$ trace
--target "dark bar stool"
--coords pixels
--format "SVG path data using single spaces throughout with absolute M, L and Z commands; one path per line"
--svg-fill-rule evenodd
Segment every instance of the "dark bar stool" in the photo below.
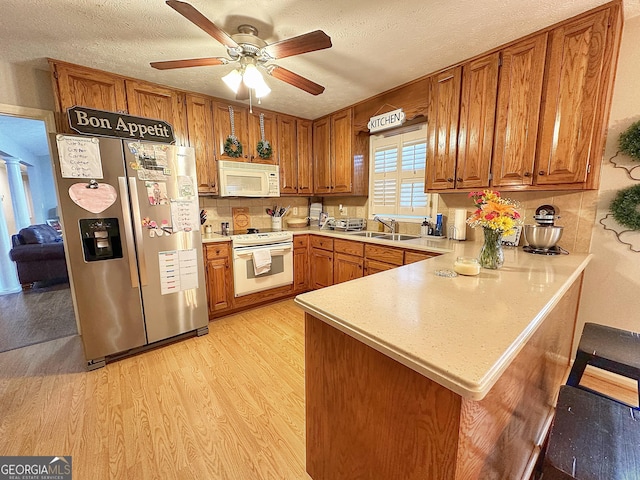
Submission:
M 640 411 L 604 397 L 569 386 L 561 386 L 554 419 L 543 464 L 542 480 L 640 480 Z
M 573 366 L 567 381 L 567 385 L 580 388 L 600 395 L 607 396 L 601 393 L 579 385 L 587 364 L 636 380 L 638 386 L 639 404 L 640 406 L 640 334 L 593 323 L 586 323 L 584 327 Z

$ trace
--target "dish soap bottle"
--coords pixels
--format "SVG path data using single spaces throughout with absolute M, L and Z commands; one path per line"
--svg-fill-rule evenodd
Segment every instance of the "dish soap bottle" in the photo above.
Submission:
M 427 237 L 429 233 L 429 224 L 427 220 L 427 218 L 425 218 L 421 225 L 420 235 L 423 237 Z

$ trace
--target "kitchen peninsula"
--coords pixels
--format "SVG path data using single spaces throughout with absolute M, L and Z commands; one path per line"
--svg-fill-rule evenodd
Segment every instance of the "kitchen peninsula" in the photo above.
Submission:
M 496 271 L 483 269 L 478 276 L 448 278 L 435 275 L 436 270 L 452 269 L 456 255 L 477 255 L 477 243 L 448 243 L 453 252 L 374 275 L 299 295 L 295 302 L 305 310 L 306 414 L 307 471 L 314 480 L 366 478 L 440 479 L 528 479 L 551 421 L 556 393 L 568 369 L 583 272 L 590 260 L 589 254 L 575 254 L 550 257 L 527 254 L 520 249 L 505 250 L 505 267 Z

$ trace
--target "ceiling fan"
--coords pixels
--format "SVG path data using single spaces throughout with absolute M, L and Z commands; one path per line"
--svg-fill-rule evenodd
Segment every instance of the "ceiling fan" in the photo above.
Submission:
M 250 25 L 240 25 L 236 34 L 230 35 L 218 27 L 190 4 L 177 0 L 166 0 L 168 5 L 226 47 L 229 58 L 215 57 L 153 62 L 149 64 L 154 68 L 162 70 L 201 66 L 225 65 L 234 62 L 239 64 L 238 68 L 222 79 L 236 92 L 237 100 L 244 100 L 250 97 L 250 89 L 253 89 L 259 99 L 261 91 L 265 95 L 270 91 L 259 72 L 258 67 L 273 77 L 314 95 L 320 95 L 326 88 L 289 70 L 269 62 L 279 59 L 332 47 L 331 38 L 320 30 L 301 35 L 270 44 L 259 38 L 257 29 Z

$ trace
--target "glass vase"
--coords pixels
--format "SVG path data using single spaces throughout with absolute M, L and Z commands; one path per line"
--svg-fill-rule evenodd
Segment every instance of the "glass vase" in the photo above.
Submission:
M 502 231 L 483 227 L 484 237 L 484 242 L 479 255 L 479 262 L 481 267 L 489 269 L 497 269 L 501 268 L 504 262 L 504 255 L 502 245 Z

